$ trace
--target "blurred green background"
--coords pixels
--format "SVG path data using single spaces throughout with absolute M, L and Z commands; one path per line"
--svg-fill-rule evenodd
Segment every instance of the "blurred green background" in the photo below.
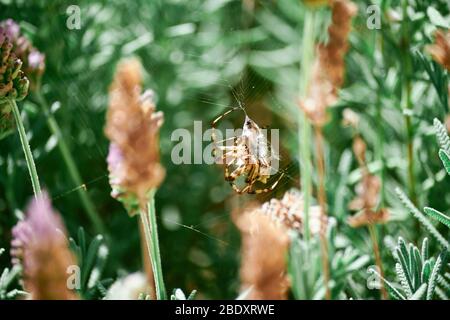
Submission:
M 297 103 L 301 36 L 304 8 L 299 0 L 188 0 L 108 0 L 70 1 L 0 0 L 0 20 L 12 18 L 19 22 L 23 31 L 46 56 L 46 70 L 42 82 L 42 92 L 48 102 L 74 157 L 90 196 L 107 228 L 110 253 L 104 277 L 113 277 L 140 269 L 141 263 L 137 219 L 129 217 L 120 203 L 110 197 L 106 163 L 108 143 L 103 133 L 109 88 L 118 60 L 131 56 L 139 56 L 145 71 L 145 87 L 155 90 L 158 109 L 165 113 L 165 121 L 161 133 L 161 160 L 167 171 L 166 179 L 156 195 L 163 268 L 168 290 L 179 287 L 187 291 L 197 289 L 202 298 L 235 298 L 239 288 L 239 234 L 230 219 L 231 210 L 256 197 L 235 195 L 224 180 L 221 168 L 213 165 L 174 165 L 171 160 L 173 130 L 183 127 L 193 132 L 193 120 L 203 121 L 203 130 L 208 129 L 212 120 L 230 107 L 237 105 L 235 94 L 251 116 L 259 125 L 280 129 L 282 162 L 288 175 L 274 192 L 257 197 L 260 202 L 279 195 L 299 182 L 298 166 Z M 352 130 L 342 126 L 342 110 L 347 107 L 360 114 L 362 135 L 368 144 L 368 158 L 374 173 L 380 168 L 373 151 L 379 142 L 380 133 L 385 143 L 387 201 L 392 210 L 392 222 L 380 230 L 384 235 L 418 241 L 421 236 L 413 221 L 401 207 L 393 192 L 396 185 L 406 189 L 405 150 L 406 137 L 401 106 L 401 60 L 399 28 L 395 21 L 379 30 L 369 30 L 366 26 L 368 1 L 358 1 L 359 10 L 350 39 L 350 50 L 347 56 L 347 77 L 339 104 L 330 111 L 330 123 L 325 127 L 328 185 L 329 213 L 338 219 L 340 232 L 363 252 L 372 250 L 367 231 L 351 229 L 344 221 L 349 215 L 347 207 L 360 173 L 351 153 Z M 438 92 L 431 81 L 417 52 L 424 52 L 423 47 L 432 40 L 432 33 L 440 24 L 427 13 L 428 1 L 411 1 L 410 54 L 414 64 L 412 99 L 416 157 L 415 168 L 420 203 L 445 211 L 450 202 L 449 185 L 437 155 L 438 147 L 432 129 L 432 118 L 443 119 L 449 108 L 442 101 L 445 90 Z M 79 225 L 92 237 L 96 234 L 81 204 L 77 191 L 82 186 L 74 185 L 46 123 L 47 119 L 32 92 L 19 106 L 22 110 L 41 181 L 52 197 L 54 206 L 61 212 L 71 235 L 75 235 Z M 15 212 L 24 210 L 32 192 L 18 135 L 15 133 L 0 141 L 0 247 L 9 248 L 10 230 L 17 220 Z M 78 5 L 81 10 L 81 30 L 70 30 L 66 25 L 69 5 Z M 326 41 L 330 12 L 321 9 L 318 24 L 320 41 Z M 448 1 L 433 1 L 433 5 L 442 16 L 449 16 Z M 399 1 L 372 1 L 395 12 L 401 12 Z M 242 126 L 242 114 L 236 113 L 229 120 L 228 127 Z M 374 46 L 380 37 L 384 41 L 385 53 L 381 56 Z M 2 256 L 0 266 L 9 265 L 8 256 Z

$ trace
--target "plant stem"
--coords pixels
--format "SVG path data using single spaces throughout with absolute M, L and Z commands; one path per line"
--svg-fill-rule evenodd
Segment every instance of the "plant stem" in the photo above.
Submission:
M 81 188 L 81 186 L 85 186 L 69 148 L 62 134 L 62 132 L 54 116 L 50 111 L 46 101 L 40 90 L 37 90 L 35 94 L 37 100 L 47 117 L 47 124 L 52 134 L 56 136 L 58 144 L 58 148 L 67 167 L 70 176 L 74 184 L 78 187 L 77 190 L 79 196 L 82 204 L 87 214 L 97 233 L 106 235 L 106 229 L 92 201 L 87 192 L 86 188 Z
M 160 300 L 166 300 L 166 292 L 163 277 L 161 261 L 157 227 L 154 198 L 155 192 L 153 189 L 150 193 L 146 208 L 141 209 L 140 217 L 141 217 L 147 244 L 148 251 L 152 266 L 153 270 L 157 299 Z
M 380 274 L 383 279 L 384 277 L 384 272 L 378 243 L 378 239 L 376 233 L 375 227 L 372 223 L 368 226 L 371 239 L 372 243 L 375 257 L 375 261 L 378 268 Z M 381 295 L 384 300 L 388 300 L 388 295 L 385 287 L 382 281 L 380 283 L 380 289 Z
M 414 136 L 412 125 L 411 112 L 412 108 L 411 97 L 411 89 L 412 85 L 411 80 L 412 63 L 410 54 L 409 33 L 409 28 L 407 12 L 408 2 L 407 0 L 403 0 L 402 4 L 403 10 L 401 49 L 403 53 L 402 58 L 403 77 L 402 78 L 402 106 L 404 113 L 405 122 L 407 137 L 407 149 L 408 169 L 407 173 L 408 177 L 409 196 L 413 203 L 417 205 L 417 200 L 414 171 L 414 148 L 413 144 Z
M 299 113 L 299 125 L 298 138 L 299 138 L 301 187 L 303 191 L 304 199 L 304 237 L 306 242 L 309 243 L 310 236 L 309 223 L 309 208 L 311 204 L 312 185 L 311 170 L 312 172 L 310 143 L 311 141 L 311 127 L 304 112 L 300 110 Z M 301 63 L 299 87 L 300 99 L 302 99 L 306 96 L 309 84 L 311 73 L 311 66 L 313 61 L 314 43 L 315 16 L 316 14 L 314 9 L 307 9 L 305 12 L 301 58 Z
M 20 112 L 17 105 L 15 100 L 9 100 L 10 105 L 14 115 L 16 121 L 21 143 L 25 156 L 25 158 L 31 179 L 33 190 L 35 197 L 41 194 L 41 190 L 40 186 L 39 179 L 31 150 L 27 138 L 25 130 L 22 119 L 21 120 Z
M 320 126 L 315 126 L 316 156 L 316 162 L 318 173 L 318 194 L 317 198 L 321 209 L 321 217 L 320 238 L 322 258 L 324 282 L 326 291 L 326 299 L 329 300 L 331 299 L 331 292 L 329 286 L 330 275 L 328 250 L 327 235 L 326 236 L 327 228 L 327 199 L 325 185 L 326 185 L 325 178 L 326 180 L 325 167 L 325 159 L 324 150 L 323 143 L 324 145 L 322 129 Z

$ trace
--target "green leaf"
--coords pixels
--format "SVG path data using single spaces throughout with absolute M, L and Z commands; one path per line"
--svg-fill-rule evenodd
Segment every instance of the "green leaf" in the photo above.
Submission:
M 427 10 L 427 14 L 430 20 L 430 22 L 436 26 L 448 29 L 450 27 L 448 22 L 447 21 L 434 7 L 430 6 L 429 6 Z
M 409 277 L 403 266 L 399 263 L 396 263 L 395 268 L 397 276 L 403 289 L 405 293 L 407 298 L 411 297 L 413 294 L 413 287 Z
M 428 288 L 426 298 L 427 300 L 431 300 L 433 297 L 434 292 L 438 276 L 440 271 L 442 267 L 442 254 L 440 254 L 436 261 L 436 262 L 431 273 L 431 275 L 428 282 Z
M 99 248 L 103 242 L 103 236 L 99 235 L 97 235 L 91 242 L 87 251 L 86 257 L 83 266 L 83 275 L 82 282 L 85 286 L 87 283 L 88 277 L 90 274 L 93 268 L 96 261 L 97 255 Z
M 450 158 L 448 154 L 442 149 L 440 149 L 439 152 L 439 156 L 443 164 L 445 169 L 450 176 Z
M 197 293 L 197 290 L 192 290 L 192 291 L 187 298 L 187 300 L 194 300 Z
M 425 213 L 429 216 L 437 220 L 445 225 L 449 228 L 450 228 L 450 217 L 434 209 L 429 207 L 425 207 L 424 210 Z
M 419 250 L 418 248 L 414 246 L 413 249 L 412 257 L 414 262 L 414 271 L 413 269 L 414 275 L 414 288 L 418 289 L 417 288 L 421 285 L 421 278 L 422 262 Z
M 426 217 L 419 211 L 404 193 L 398 188 L 396 188 L 396 192 L 398 196 L 405 206 L 415 218 L 419 220 L 419 221 L 436 239 L 445 249 L 448 249 L 450 246 L 446 239 L 442 236 Z
M 449 154 L 450 154 L 450 139 L 447 133 L 447 130 L 441 122 L 436 118 L 435 117 L 433 123 L 435 130 L 436 136 L 438 140 L 438 142 L 441 148 L 442 149 Z
M 427 288 L 427 284 L 425 283 L 423 283 L 417 290 L 409 299 L 410 300 L 421 300 L 423 297 L 425 293 Z
M 421 253 L 422 259 L 422 264 L 424 264 L 426 260 L 428 260 L 429 253 L 428 250 L 428 238 L 425 237 L 423 240 L 422 245 Z
M 422 283 L 428 282 L 431 272 L 431 264 L 429 260 L 428 261 L 424 261 L 426 262 L 424 263 L 421 275 L 421 279 Z

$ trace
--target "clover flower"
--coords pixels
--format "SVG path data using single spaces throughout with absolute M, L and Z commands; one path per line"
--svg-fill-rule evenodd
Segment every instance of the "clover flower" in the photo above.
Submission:
M 30 81 L 30 86 L 32 90 L 36 89 L 45 70 L 45 55 L 34 47 L 29 39 L 20 33 L 20 26 L 16 22 L 11 19 L 8 19 L 0 22 L 0 30 L 4 29 L 4 32 L 13 46 L 13 51 L 17 58 L 19 58 L 23 63 L 22 70 Z

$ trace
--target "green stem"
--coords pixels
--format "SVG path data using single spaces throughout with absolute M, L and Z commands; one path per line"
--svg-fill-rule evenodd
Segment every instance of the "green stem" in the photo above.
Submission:
M 411 92 L 412 86 L 411 79 L 412 63 L 410 53 L 410 45 L 408 40 L 410 36 L 407 12 L 408 2 L 407 0 L 403 0 L 402 4 L 403 8 L 402 35 L 401 44 L 401 48 L 403 52 L 402 66 L 403 70 L 402 85 L 402 107 L 404 112 L 405 124 L 407 136 L 407 148 L 408 170 L 407 169 L 409 192 L 409 196 L 413 203 L 417 205 L 417 198 L 414 171 L 414 148 L 413 144 L 414 136 L 412 125 L 411 112 L 412 108 L 411 97 Z
M 167 299 L 165 287 L 163 277 L 161 260 L 157 227 L 155 208 L 155 203 L 154 199 L 155 191 L 153 190 L 150 194 L 146 209 L 141 209 L 140 217 L 144 228 L 145 237 L 150 258 L 153 270 L 156 293 L 158 300 L 165 300 Z
M 299 132 L 298 130 L 300 157 L 300 165 L 301 185 L 304 196 L 304 236 L 307 243 L 308 243 L 310 238 L 309 221 L 309 208 L 311 204 L 312 182 L 311 172 L 312 172 L 310 143 L 311 139 L 311 126 L 304 112 L 300 110 L 299 115 Z M 305 12 L 305 17 L 303 33 L 303 38 L 301 50 L 301 63 L 299 89 L 300 99 L 302 99 L 306 96 L 311 74 L 311 66 L 313 61 L 314 47 L 314 39 L 315 16 L 316 14 L 314 9 L 307 9 Z
M 9 100 L 10 105 L 14 115 L 18 130 L 27 165 L 28 169 L 31 179 L 33 190 L 35 197 L 41 194 L 41 189 L 37 172 L 30 146 L 28 142 L 25 130 L 22 119 L 21 120 L 20 112 L 16 103 L 15 100 Z
M 35 94 L 37 100 L 47 117 L 47 124 L 52 134 L 56 136 L 58 143 L 58 148 L 67 167 L 70 176 L 73 182 L 77 186 L 84 186 L 84 184 L 75 162 L 68 146 L 62 134 L 62 132 L 53 114 L 49 110 L 48 104 L 39 89 Z M 106 230 L 94 205 L 85 188 L 77 188 L 77 191 L 83 206 L 87 214 L 97 233 L 106 235 Z

